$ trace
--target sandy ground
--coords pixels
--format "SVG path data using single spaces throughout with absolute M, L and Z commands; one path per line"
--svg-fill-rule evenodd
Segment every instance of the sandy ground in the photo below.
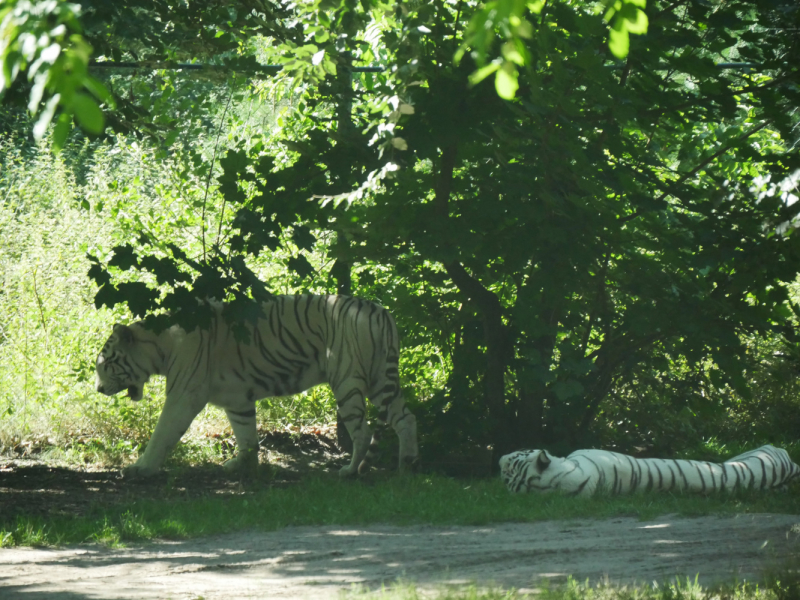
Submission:
M 710 584 L 759 579 L 766 570 L 778 568 L 790 557 L 800 555 L 800 516 L 759 514 L 730 517 L 679 518 L 668 516 L 650 521 L 622 518 L 599 521 L 547 522 L 527 524 L 510 523 L 477 527 L 298 527 L 270 533 L 250 532 L 179 542 L 162 542 L 116 550 L 91 545 L 58 549 L 0 549 L 0 599 L 142 599 L 339 598 L 355 584 L 374 590 L 399 578 L 433 590 L 445 584 L 473 583 L 534 590 L 544 579 L 561 584 L 569 574 L 578 579 L 649 582 L 699 574 L 701 583 Z

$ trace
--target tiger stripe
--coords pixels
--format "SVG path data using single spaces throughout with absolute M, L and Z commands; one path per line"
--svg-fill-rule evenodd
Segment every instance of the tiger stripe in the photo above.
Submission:
M 560 491 L 568 494 L 589 496 L 600 491 L 614 495 L 638 492 L 661 491 L 696 492 L 706 494 L 718 491 L 732 491 L 738 489 L 767 489 L 784 486 L 794 479 L 800 477 L 800 467 L 793 462 L 786 451 L 769 444 L 717 464 L 705 461 L 648 458 L 638 459 L 627 455 L 601 450 L 579 450 L 564 458 L 556 457 L 543 450 L 522 450 L 503 456 L 500 460 L 501 477 L 511 492 L 546 491 Z
M 176 325 L 158 335 L 139 322 L 129 326 L 117 325 L 98 356 L 96 390 L 110 396 L 126 389 L 133 400 L 141 399 L 143 387 L 152 375 L 164 375 L 167 380 L 167 396 L 161 416 L 144 453 L 125 473 L 132 475 L 148 475 L 158 470 L 167 454 L 206 403 L 216 404 L 225 410 L 236 437 L 239 455 L 225 466 L 234 469 L 252 469 L 257 456 L 255 401 L 264 398 L 299 393 L 324 382 L 332 387 L 339 415 L 354 442 L 352 461 L 340 471 L 342 475 L 351 475 L 368 466 L 377 442 L 366 421 L 366 398 L 378 408 L 378 420 L 397 431 L 400 447 L 400 469 L 405 469 L 418 455 L 415 418 L 403 402 L 399 377 L 399 338 L 393 317 L 386 309 L 370 301 L 344 296 L 276 296 L 262 305 L 263 317 L 250 330 L 250 343 L 238 342 L 222 316 L 223 304 L 212 303 L 217 313 L 208 329 L 186 332 Z

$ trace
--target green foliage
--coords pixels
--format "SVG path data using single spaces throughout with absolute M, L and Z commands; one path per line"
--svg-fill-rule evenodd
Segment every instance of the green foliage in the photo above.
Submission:
M 566 583 L 558 585 L 548 584 L 546 580 L 539 588 L 530 593 L 512 589 L 486 589 L 469 586 L 448 586 L 434 592 L 427 589 L 419 590 L 416 585 L 399 582 L 378 592 L 356 590 L 345 596 L 349 600 L 369 597 L 384 600 L 418 600 L 422 598 L 437 600 L 513 600 L 526 598 L 540 598 L 544 600 L 713 600 L 719 598 L 729 598 L 739 600 L 787 600 L 796 597 L 796 586 L 775 579 L 760 585 L 747 582 L 702 587 L 696 580 L 688 578 L 684 581 L 678 578 L 669 581 L 625 585 L 602 582 L 593 585 L 588 581 L 581 583 L 569 576 Z M 789 570 L 784 576 L 792 577 L 793 573 Z
M 628 54 L 630 45 L 629 34 L 647 34 L 649 20 L 645 12 L 646 0 L 617 0 L 613 2 L 607 1 L 608 10 L 604 18 L 612 23 L 609 33 L 609 48 L 614 56 L 623 60 Z
M 114 104 L 111 95 L 101 82 L 87 73 L 91 48 L 82 36 L 79 22 L 80 6 L 60 0 L 4 0 L 0 5 L 0 100 L 5 94 L 20 95 L 22 90 L 12 88 L 20 72 L 26 72 L 29 87 L 27 106 L 31 114 L 39 116 L 33 128 L 34 137 L 38 141 L 44 137 L 58 109 L 60 111 L 53 135 L 53 147 L 57 151 L 62 148 L 72 127 L 73 116 L 83 130 L 92 134 L 100 134 L 104 128 L 104 118 L 99 102 Z
M 351 234 L 360 244 L 358 258 L 393 262 L 401 275 L 411 268 L 427 279 L 426 293 L 439 298 L 455 342 L 450 388 L 430 416 L 449 412 L 452 432 L 483 437 L 481 420 L 497 447 L 555 445 L 558 452 L 596 443 L 601 432 L 590 430 L 610 391 L 620 391 L 643 375 L 662 382 L 678 364 L 687 379 L 713 359 L 712 376 L 719 388 L 727 383 L 744 395 L 742 334 L 760 335 L 786 324 L 786 284 L 797 272 L 797 240 L 773 234 L 787 207 L 758 197 L 749 178 L 756 173 L 785 173 L 795 159 L 778 140 L 792 136 L 776 117 L 781 101 L 756 82 L 747 88 L 748 102 L 737 109 L 721 99 L 740 93 L 739 76 L 710 69 L 710 53 L 749 33 L 745 21 L 732 19 L 728 28 L 706 28 L 707 15 L 695 9 L 687 22 L 662 13 L 651 24 L 647 51 L 631 55 L 625 68 L 596 52 L 602 21 L 587 11 L 554 3 L 528 50 L 532 57 L 523 97 L 514 105 L 500 105 L 485 85 L 466 86 L 469 68 L 442 68 L 449 50 L 432 36 L 410 36 L 395 43 L 399 62 L 419 61 L 409 78 L 424 84 L 408 88 L 405 100 L 414 106 L 414 115 L 400 119 L 398 129 L 411 151 L 403 158 L 415 167 L 401 170 L 374 195 L 374 204 L 350 208 L 361 228 Z M 649 419 L 655 425 L 682 411 L 688 400 L 685 386 L 668 398 L 673 405 Z M 441 30 L 453 17 L 446 7 L 432 6 L 424 10 L 428 29 Z M 477 311 L 446 308 L 453 282 Z M 691 40 L 693 63 L 674 53 L 673 41 L 680 36 Z M 443 265 L 450 281 L 423 276 L 430 261 Z M 477 414 L 469 396 L 484 395 Z M 775 119 L 772 131 L 766 132 L 764 119 Z M 780 73 L 777 53 L 768 53 Z M 745 155 L 748 176 L 740 176 Z M 766 150 L 754 154 L 753 143 Z
M 267 423 L 278 424 L 291 423 L 301 425 L 312 425 L 330 422 L 336 414 L 336 401 L 328 387 L 318 386 L 300 394 L 286 398 L 268 398 L 259 402 L 262 417 Z
M 128 240 L 138 226 L 165 239 L 185 239 L 196 225 L 192 212 L 176 203 L 162 205 L 156 193 L 171 190 L 169 163 L 155 161 L 152 152 L 119 138 L 114 145 L 71 143 L 57 157 L 45 146 L 35 147 L 13 134 L 0 142 L 0 378 L 0 449 L 44 450 L 48 459 L 81 464 L 87 462 L 119 466 L 131 461 L 151 435 L 163 403 L 163 382 L 152 382 L 143 400 L 135 404 L 122 397 L 106 398 L 94 392 L 94 360 L 115 321 L 130 321 L 130 314 L 121 308 L 97 310 L 91 305 L 97 290 L 83 274 L 91 267 L 86 251 L 103 256 L 112 245 Z M 258 414 L 262 424 L 315 424 L 329 421 L 336 412 L 330 395 L 323 390 L 311 390 L 304 398 L 273 398 Z M 222 412 L 210 408 L 202 413 L 176 460 L 186 462 L 221 462 L 224 458 L 218 439 L 205 437 L 209 432 L 218 434 L 229 426 Z
M 788 290 L 800 267 L 800 243 L 790 228 L 800 206 L 770 189 L 800 167 L 795 145 L 798 106 L 796 24 L 800 16 L 796 3 L 740 0 L 722 5 L 620 2 L 594 6 L 582 2 L 402 3 L 393 6 L 348 1 L 291 5 L 229 3 L 91 2 L 84 7 L 85 36 L 101 59 L 143 64 L 140 71 L 103 70 L 117 104 L 108 121 L 116 131 L 142 135 L 162 174 L 146 183 L 117 178 L 84 202 L 120 227 L 116 239 L 90 248 L 89 274 L 99 289 L 93 301 L 114 311 L 121 305 L 163 327 L 168 310 L 188 329 L 208 319 L 195 297 L 232 300 L 234 326 L 258 315 L 257 302 L 275 292 L 344 290 L 378 300 L 396 315 L 409 350 L 405 358 L 428 452 L 491 446 L 496 456 L 519 447 L 545 446 L 557 452 L 599 444 L 674 452 L 721 431 L 738 441 L 791 434 L 777 420 L 797 407 L 795 394 L 782 404 L 775 399 L 791 368 L 769 345 L 792 357 L 796 308 Z M 212 66 L 195 79 L 167 69 L 178 61 L 202 61 Z M 757 72 L 720 69 L 721 61 L 758 62 Z M 251 96 L 278 107 L 254 122 Z M 381 64 L 386 71 L 355 76 L 352 65 Z M 282 74 L 269 81 L 263 61 L 283 63 Z M 495 87 L 481 78 L 495 73 Z
M 454 56 L 458 64 L 468 49 L 474 48 L 473 56 L 479 67 L 469 76 L 470 84 L 476 85 L 491 74 L 495 74 L 495 87 L 499 96 L 506 100 L 513 100 L 519 87 L 519 67 L 531 67 L 533 58 L 526 42 L 541 33 L 542 26 L 548 16 L 546 0 L 492 0 L 481 5 L 472 17 L 466 29 L 461 47 Z M 649 20 L 645 12 L 646 0 L 604 0 L 603 4 L 607 8 L 604 18 L 610 24 L 608 48 L 617 59 L 625 59 L 629 51 L 629 34 L 646 34 Z M 503 40 L 500 56 L 486 64 L 498 34 Z M 529 15 L 534 19 L 538 18 L 538 23 L 532 24 Z
M 101 343 L 115 315 L 99 315 L 89 307 L 93 292 L 81 274 L 87 267 L 83 256 L 86 246 L 94 243 L 92 236 L 110 234 L 108 224 L 85 213 L 73 199 L 77 191 L 74 179 L 64 161 L 45 151 L 28 158 L 29 148 L 13 138 L 2 142 L 2 171 L 0 189 L 4 200 L 0 206 L 0 229 L 3 233 L 0 249 L 0 332 L 0 412 L 5 415 L 0 425 L 3 446 L 32 434 L 62 440 L 79 421 L 84 404 L 92 396 L 93 358 L 86 350 Z

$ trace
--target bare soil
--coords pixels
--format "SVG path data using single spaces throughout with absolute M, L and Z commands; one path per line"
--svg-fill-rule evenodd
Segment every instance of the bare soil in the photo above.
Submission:
M 548 522 L 529 524 L 504 524 L 482 527 L 297 527 L 269 533 L 246 532 L 179 542 L 152 543 L 119 550 L 90 546 L 56 549 L 0 549 L 0 597 L 7 600 L 62 599 L 197 599 L 215 600 L 276 598 L 299 599 L 338 598 L 355 584 L 366 590 L 376 590 L 399 579 L 414 582 L 424 589 L 467 583 L 534 590 L 545 580 L 561 584 L 569 574 L 581 581 L 645 582 L 698 576 L 703 585 L 757 579 L 800 552 L 800 516 L 763 514 L 732 517 L 673 518 L 669 516 L 645 522 L 627 518 L 598 521 Z

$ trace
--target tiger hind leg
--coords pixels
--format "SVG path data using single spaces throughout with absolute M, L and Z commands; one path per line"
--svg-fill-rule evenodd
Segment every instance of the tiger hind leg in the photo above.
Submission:
M 364 394 L 356 387 L 343 391 L 347 387 L 343 385 L 334 390 L 334 395 L 337 400 L 337 411 L 349 434 L 353 444 L 351 463 L 342 468 L 339 473 L 341 477 L 348 477 L 359 473 L 359 466 L 365 458 L 369 450 L 371 435 L 370 429 L 366 419 L 366 407 Z
M 259 445 L 256 423 L 256 412 L 254 408 L 242 411 L 225 410 L 227 416 L 233 430 L 237 445 L 237 455 L 224 464 L 224 468 L 228 473 L 250 479 L 257 477 L 259 459 L 258 461 Z
M 409 471 L 419 458 L 416 418 L 405 405 L 400 397 L 398 401 L 399 406 L 396 406 L 394 411 L 390 408 L 388 421 L 397 434 L 399 441 L 399 471 L 404 472 Z
M 399 443 L 399 472 L 409 471 L 411 467 L 418 459 L 418 449 L 416 419 L 405 404 L 399 386 L 399 382 L 390 379 L 390 383 L 373 396 L 374 402 L 378 408 L 378 419 L 384 424 L 388 423 L 397 434 Z M 393 374 L 391 369 L 386 376 Z

